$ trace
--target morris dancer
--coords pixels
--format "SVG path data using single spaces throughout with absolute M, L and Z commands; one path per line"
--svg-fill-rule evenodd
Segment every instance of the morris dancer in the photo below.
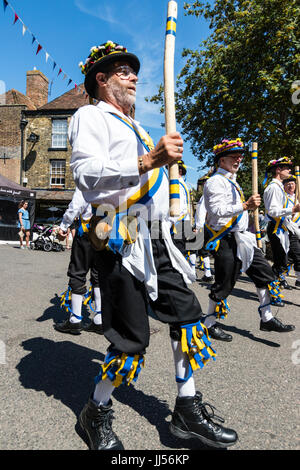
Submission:
M 209 295 L 209 304 L 208 313 L 205 318 L 204 323 L 211 335 L 217 339 L 228 341 L 232 340 L 220 328 L 212 334 L 211 327 L 215 325 L 216 318 L 223 318 L 227 315 L 226 300 L 233 288 L 241 272 L 245 272 L 255 284 L 260 303 L 259 309 L 260 319 L 260 330 L 267 331 L 288 332 L 294 330 L 294 325 L 285 325 L 277 318 L 273 317 L 271 310 L 271 299 L 278 300 L 279 293 L 274 274 L 269 264 L 257 247 L 255 235 L 247 231 L 248 225 L 248 210 L 255 210 L 260 204 L 260 194 L 252 195 L 246 202 L 241 188 L 236 181 L 236 176 L 244 156 L 244 147 L 241 139 L 228 140 L 224 139 L 219 145 L 214 146 L 215 164 L 218 168 L 216 172 L 206 183 L 204 189 L 205 204 L 207 211 L 207 221 L 206 225 L 210 238 L 206 242 L 205 247 L 213 252 L 215 263 L 215 280 Z
M 73 150 L 71 164 L 75 181 L 87 201 L 91 202 L 99 220 L 94 230 L 102 240 L 102 251 L 96 252 L 102 301 L 104 335 L 110 344 L 104 363 L 96 380 L 96 386 L 92 395 L 79 416 L 80 425 L 88 436 L 91 448 L 100 450 L 123 449 L 121 441 L 112 430 L 112 407 L 111 394 L 121 383 L 128 384 L 136 380 L 144 361 L 144 355 L 149 342 L 148 300 L 159 320 L 170 325 L 170 333 L 175 365 L 178 394 L 170 428 L 171 432 L 183 438 L 196 437 L 210 445 L 226 447 L 237 442 L 236 432 L 216 424 L 195 389 L 193 371 L 215 355 L 205 329 L 200 323 L 201 309 L 196 297 L 186 284 L 193 275 L 188 263 L 172 242 L 169 219 L 169 182 L 163 167 L 171 162 L 180 160 L 183 152 L 183 141 L 177 132 L 162 137 L 155 148 L 149 136 L 129 114 L 135 100 L 140 62 L 134 54 L 128 53 L 125 47 L 109 41 L 101 46 L 94 47 L 82 70 L 85 75 L 85 86 L 89 96 L 98 100 L 98 105 L 81 107 L 72 118 L 69 130 L 69 137 Z M 150 238 L 149 220 L 151 220 L 151 232 L 158 235 L 157 239 Z M 131 220 L 129 227 L 126 221 Z
M 288 198 L 284 190 L 282 182 L 286 179 L 290 177 L 293 163 L 289 157 L 284 157 L 277 160 L 271 160 L 267 166 L 265 182 L 269 173 L 271 173 L 272 179 L 270 183 L 266 188 L 264 192 L 264 200 L 266 211 L 269 221 L 267 229 L 267 233 L 270 243 L 273 256 L 273 264 L 272 268 L 275 274 L 280 280 L 281 287 L 285 288 L 289 288 L 284 275 L 289 272 L 288 255 L 290 248 L 290 235 L 296 235 L 296 228 L 292 221 L 292 217 L 295 217 L 300 210 L 300 203 L 293 206 L 288 206 Z
M 299 237 L 300 229 L 300 214 L 296 213 L 291 221 L 298 227 L 294 227 L 294 233 L 289 232 L 290 249 L 288 255 L 288 263 L 294 266 L 294 270 L 297 278 L 295 284 L 296 287 L 300 287 L 300 241 Z M 292 175 L 283 181 L 284 189 L 287 195 L 288 201 L 288 208 L 292 208 L 295 204 L 296 177 L 296 176 Z
M 78 335 L 83 330 L 89 332 L 94 332 L 99 334 L 103 334 L 102 323 L 101 300 L 101 296 L 98 279 L 98 273 L 94 266 L 95 251 L 92 247 L 88 237 L 89 223 L 92 216 L 92 210 L 91 205 L 84 200 L 82 192 L 76 187 L 72 200 L 64 214 L 58 233 L 58 238 L 63 241 L 68 234 L 67 229 L 76 217 L 80 217 L 80 222 L 79 227 L 76 231 L 72 244 L 70 261 L 67 274 L 69 278 L 69 287 L 62 297 L 62 305 L 69 314 L 69 318 L 65 322 L 55 324 L 54 327 L 59 332 Z M 93 321 L 86 325 L 83 325 L 82 318 L 82 303 L 87 304 L 90 300 L 90 307 L 92 298 L 94 298 L 95 305 Z M 86 283 L 86 278 L 89 271 L 91 271 L 91 288 L 87 292 Z

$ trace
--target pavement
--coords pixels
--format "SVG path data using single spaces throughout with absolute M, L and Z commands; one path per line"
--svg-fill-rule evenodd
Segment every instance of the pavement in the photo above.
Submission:
M 93 378 L 97 375 L 108 344 L 104 337 L 93 333 L 83 333 L 77 337 L 54 331 L 53 322 L 66 319 L 66 313 L 59 308 L 59 296 L 65 289 L 68 282 L 67 273 L 70 251 L 45 253 L 41 251 L 21 250 L 16 246 L 0 244 L 1 277 L 0 340 L 0 450 L 88 450 L 87 443 L 77 423 L 77 417 L 93 389 Z M 291 333 L 268 333 L 259 331 L 258 301 L 255 287 L 246 275 L 242 275 L 229 299 L 231 311 L 227 319 L 222 321 L 223 329 L 234 337 L 231 343 L 213 342 L 218 357 L 195 373 L 196 387 L 203 393 L 203 400 L 217 407 L 216 414 L 225 418 L 225 425 L 236 430 L 239 436 L 237 444 L 227 450 L 299 450 L 299 436 L 300 290 L 284 291 L 286 303 L 284 308 L 274 308 L 273 313 L 285 323 L 294 324 L 297 328 Z M 145 366 L 134 386 L 122 386 L 113 392 L 114 421 L 113 425 L 127 450 L 177 452 L 209 450 L 197 440 L 178 440 L 169 433 L 168 427 L 176 397 L 173 361 L 167 326 L 150 317 L 151 339 L 147 353 Z M 209 287 L 199 280 L 191 285 L 199 300 L 203 311 L 207 310 Z M 289 277 L 289 284 L 295 286 L 295 277 Z M 85 321 L 91 313 L 87 308 L 84 313 Z M 204 272 L 198 271 L 199 279 Z

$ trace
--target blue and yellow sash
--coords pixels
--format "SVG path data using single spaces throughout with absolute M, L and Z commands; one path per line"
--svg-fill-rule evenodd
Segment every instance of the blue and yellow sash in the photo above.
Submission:
M 86 220 L 83 219 L 81 215 L 80 214 L 79 222 L 79 226 L 77 232 L 78 230 L 78 235 L 81 236 L 85 233 L 87 233 L 89 232 L 90 224 L 90 219 Z
M 210 239 L 206 244 L 205 249 L 211 251 L 218 251 L 221 239 L 231 231 L 237 224 L 240 220 L 243 214 L 243 212 L 229 220 L 227 224 L 218 231 L 216 231 L 210 227 L 206 222 L 205 226 L 210 234 Z M 240 196 L 242 203 L 246 201 L 242 190 L 240 186 L 235 182 L 230 179 L 221 173 L 217 173 L 210 178 L 216 175 L 223 176 L 225 178 L 233 185 Z
M 275 227 L 273 231 L 273 234 L 278 234 L 281 232 L 287 232 L 288 230 L 284 224 L 285 217 L 284 216 L 280 217 L 272 217 L 268 214 L 267 213 L 268 218 L 275 224 Z M 285 192 L 277 183 L 273 182 L 271 182 L 270 185 L 273 184 L 277 184 L 280 188 L 285 198 L 285 202 L 284 203 L 283 208 L 287 208 L 288 206 L 289 200 L 286 193 Z
M 151 200 L 161 186 L 164 174 L 164 168 L 158 168 L 153 170 L 150 177 L 143 186 L 139 188 L 137 192 L 130 197 L 116 208 L 113 214 L 112 227 L 109 237 L 108 244 L 108 248 L 115 252 L 121 253 L 124 243 L 129 244 L 133 243 L 135 241 L 138 234 L 138 224 L 136 227 L 135 237 L 129 232 L 127 222 L 127 217 L 129 209 L 135 204 L 145 205 Z M 116 114 L 110 113 L 113 116 L 122 122 L 135 133 L 136 136 L 148 152 L 155 147 L 150 136 L 147 134 L 148 137 L 141 135 L 139 131 L 135 125 L 127 119 L 123 118 Z M 99 205 L 92 205 L 94 213 L 96 213 L 96 209 Z

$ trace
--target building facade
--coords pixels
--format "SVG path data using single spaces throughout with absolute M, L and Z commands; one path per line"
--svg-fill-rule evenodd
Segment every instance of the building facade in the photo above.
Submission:
M 79 107 L 89 103 L 83 85 L 69 91 L 52 101 L 48 103 L 48 80 L 39 70 L 27 71 L 26 96 L 15 90 L 9 90 L 1 100 L 0 111 L 0 174 L 15 182 L 32 189 L 36 192 L 36 218 L 40 221 L 48 221 L 60 218 L 67 207 L 72 198 L 75 186 L 70 168 L 71 149 L 67 133 L 70 119 Z

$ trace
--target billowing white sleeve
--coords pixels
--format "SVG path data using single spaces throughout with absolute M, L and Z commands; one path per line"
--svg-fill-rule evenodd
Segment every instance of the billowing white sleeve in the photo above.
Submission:
M 61 221 L 60 228 L 64 231 L 66 231 L 69 226 L 71 225 L 75 218 L 79 216 L 86 208 L 88 204 L 85 200 L 83 196 L 81 191 L 77 188 L 76 188 L 72 199 L 68 207 L 63 216 L 62 223 Z
M 74 180 L 81 191 L 109 190 L 114 189 L 114 190 L 123 189 L 137 185 L 139 182 L 138 162 L 125 159 L 118 161 L 111 160 L 109 154 L 109 130 L 106 122 L 101 113 L 96 106 L 83 106 L 72 116 L 69 127 L 69 140 L 72 147 L 71 166 L 73 173 Z
M 205 206 L 204 195 L 202 195 L 202 196 L 198 202 L 196 207 L 195 220 L 195 225 L 197 230 L 204 227 L 206 216 L 207 211 L 206 210 Z

